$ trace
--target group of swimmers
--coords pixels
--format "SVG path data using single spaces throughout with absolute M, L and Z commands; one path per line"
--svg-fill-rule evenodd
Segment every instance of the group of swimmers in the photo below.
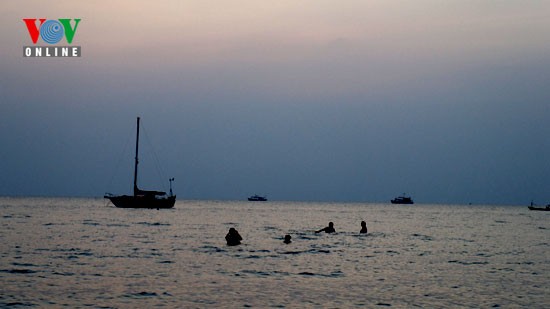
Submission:
M 236 229 L 232 227 L 229 230 L 225 238 L 228 246 L 235 246 L 241 244 L 242 238 Z M 317 233 L 324 232 L 327 233 L 335 233 L 334 222 L 329 222 L 328 226 L 314 232 Z M 366 234 L 368 231 L 365 221 L 361 221 L 361 228 L 360 233 Z M 287 244 L 291 243 L 291 236 L 287 234 L 284 238 L 284 243 Z

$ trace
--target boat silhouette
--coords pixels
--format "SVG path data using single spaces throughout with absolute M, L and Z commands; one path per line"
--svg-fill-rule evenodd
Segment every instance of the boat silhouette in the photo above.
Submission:
M 254 195 L 250 197 L 249 196 L 248 201 L 267 201 L 267 198 L 264 196 Z
M 114 195 L 110 193 L 105 193 L 104 198 L 109 199 L 117 208 L 170 208 L 174 207 L 176 197 L 172 191 L 172 182 L 175 178 L 170 178 L 170 194 L 168 195 L 164 191 L 142 190 L 138 188 L 137 180 L 138 174 L 138 169 L 139 139 L 140 117 L 137 117 L 136 147 L 135 154 L 134 177 L 134 182 L 133 195 Z
M 414 202 L 410 196 L 406 196 L 405 194 L 402 195 L 397 197 L 391 200 L 391 203 L 394 204 L 414 204 Z
M 544 207 L 536 207 L 534 203 L 533 202 L 532 200 L 530 206 L 528 206 L 529 211 L 530 210 L 543 211 L 550 211 L 550 204 L 549 204 Z
M 540 207 L 528 206 L 529 210 L 544 211 L 550 211 L 550 205 L 545 206 L 547 207 Z

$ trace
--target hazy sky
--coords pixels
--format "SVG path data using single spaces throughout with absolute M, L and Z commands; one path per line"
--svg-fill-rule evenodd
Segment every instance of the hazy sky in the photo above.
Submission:
M 61 1 L 1 1 L 0 12 L 0 195 L 102 196 L 104 192 L 131 193 L 135 118 L 141 115 L 144 128 L 140 182 L 144 189 L 168 189 L 168 177 L 175 177 L 174 189 L 181 199 L 243 199 L 258 192 L 276 200 L 349 201 L 384 202 L 405 191 L 420 203 L 480 203 L 505 204 L 550 203 L 550 1 L 451 1 L 354 1 L 350 0 L 272 1 L 72 1 Z M 23 58 L 22 46 L 33 45 L 22 18 L 82 18 L 71 45 L 82 46 L 82 58 Z

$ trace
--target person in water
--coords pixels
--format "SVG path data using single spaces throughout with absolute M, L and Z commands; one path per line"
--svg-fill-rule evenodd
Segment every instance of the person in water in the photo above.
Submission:
M 291 240 L 291 236 L 289 235 L 285 235 L 284 239 L 284 243 L 286 244 L 290 244 L 292 242 Z
M 319 233 L 324 231 L 326 233 L 334 233 L 335 231 L 333 222 L 329 222 L 329 225 L 326 227 L 317 231 L 315 231 L 315 233 Z
M 226 241 L 228 246 L 235 246 L 241 244 L 242 238 L 241 236 L 235 228 L 230 228 L 227 235 L 225 237 Z
M 360 233 L 367 233 L 368 231 L 366 224 L 366 222 L 365 221 L 361 221 L 361 228 Z

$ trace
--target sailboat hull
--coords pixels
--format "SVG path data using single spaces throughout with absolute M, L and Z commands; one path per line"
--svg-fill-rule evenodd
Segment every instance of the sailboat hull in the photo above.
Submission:
M 110 200 L 116 207 L 121 208 L 146 208 L 151 209 L 158 208 L 156 209 L 165 208 L 173 208 L 176 200 L 176 196 L 170 196 L 163 198 L 159 198 L 152 196 L 133 196 L 124 195 L 120 196 L 103 196 Z

